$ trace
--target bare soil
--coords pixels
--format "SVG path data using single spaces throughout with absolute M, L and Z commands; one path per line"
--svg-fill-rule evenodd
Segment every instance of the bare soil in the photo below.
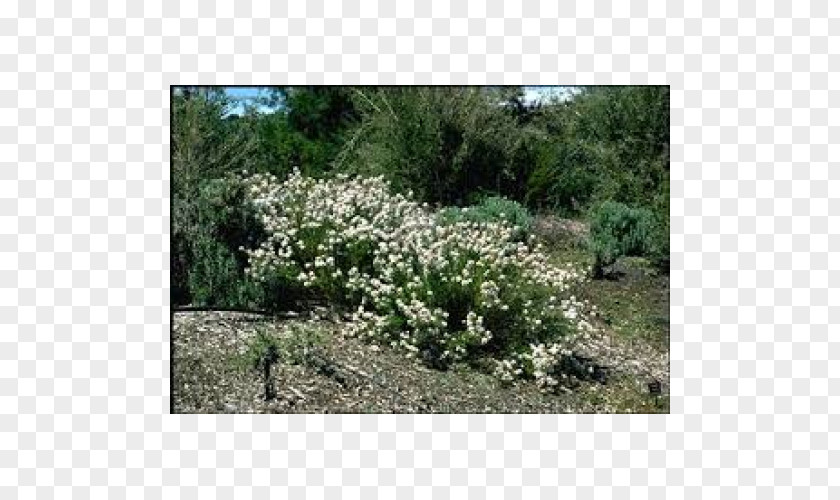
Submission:
M 619 366 L 606 385 L 595 382 L 582 382 L 578 387 L 559 394 L 543 393 L 530 381 L 505 386 L 494 377 L 470 367 L 460 366 L 444 371 L 427 368 L 418 361 L 388 347 L 373 346 L 340 334 L 344 324 L 328 320 L 278 319 L 233 312 L 180 312 L 174 314 L 173 335 L 173 411 L 177 413 L 567 413 L 668 412 L 667 385 L 663 397 L 650 394 L 648 385 L 652 372 L 661 377 L 662 372 L 631 363 Z M 319 346 L 306 362 L 296 364 L 281 362 L 271 371 L 276 397 L 270 401 L 264 401 L 264 384 L 260 374 L 238 362 L 248 343 L 261 327 L 279 336 L 290 335 L 287 327 L 294 324 L 320 329 L 328 341 Z

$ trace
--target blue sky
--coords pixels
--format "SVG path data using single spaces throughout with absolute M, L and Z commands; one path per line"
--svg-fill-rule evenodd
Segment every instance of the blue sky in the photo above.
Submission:
M 553 96 L 568 98 L 575 93 L 574 88 L 566 86 L 524 86 L 525 101 L 529 103 L 540 101 L 546 101 Z M 257 98 L 267 95 L 265 87 L 227 87 L 226 90 L 227 95 L 238 101 L 239 105 L 234 105 L 230 113 L 241 113 L 244 109 L 244 103 L 253 103 Z M 264 106 L 259 106 L 259 110 L 265 112 L 271 109 Z
M 232 108 L 231 113 L 236 113 L 238 114 L 244 111 L 244 103 L 254 103 L 254 100 L 264 95 L 267 95 L 264 87 L 228 87 L 224 90 L 228 96 L 240 102 L 239 104 L 233 105 Z M 261 105 L 257 107 L 261 112 L 270 111 L 270 108 Z
M 545 101 L 553 97 L 568 98 L 577 92 L 574 87 L 564 86 L 524 86 L 523 88 L 526 102 L 531 103 L 537 101 Z
M 226 92 L 229 96 L 237 98 L 253 98 L 259 95 L 261 91 L 265 91 L 265 87 L 227 87 Z

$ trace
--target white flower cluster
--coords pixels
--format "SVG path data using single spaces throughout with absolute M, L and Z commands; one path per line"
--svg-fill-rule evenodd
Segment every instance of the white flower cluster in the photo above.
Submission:
M 561 355 L 570 355 L 572 352 L 555 343 L 548 346 L 544 344 L 535 345 L 531 345 L 530 359 L 533 367 L 533 374 L 539 387 L 545 389 L 550 389 L 556 387 L 559 382 L 554 373 L 554 369 L 558 364 Z
M 506 223 L 438 223 L 438 216 L 426 206 L 392 193 L 382 178 L 351 178 L 343 176 L 327 180 L 308 179 L 296 171 L 283 182 L 270 175 L 254 175 L 246 180 L 248 194 L 269 236 L 258 248 L 247 250 L 250 276 L 260 281 L 280 276 L 314 290 L 335 293 L 356 306 L 351 334 L 384 340 L 415 354 L 435 343 L 441 357 L 454 361 L 495 342 L 496 352 L 504 352 L 507 337 L 514 328 L 535 338 L 560 320 L 576 328 L 584 325 L 581 305 L 567 293 L 585 275 L 571 267 L 560 268 L 550 265 L 538 245 L 512 241 L 514 227 Z M 523 376 L 522 362 L 507 360 L 499 373 L 505 377 Z
M 579 318 L 574 324 L 578 327 L 570 334 L 549 344 L 542 343 L 530 345 L 530 351 L 520 355 L 518 359 L 528 367 L 538 386 L 544 390 L 554 390 L 568 376 L 557 369 L 563 357 L 570 356 L 575 352 L 589 353 L 603 351 L 598 344 L 602 341 L 603 337 L 596 335 L 597 331 L 589 322 L 581 318 L 594 312 L 594 306 L 590 307 L 587 302 L 577 302 L 573 296 L 564 301 L 564 316 L 572 320 Z M 590 312 L 584 312 L 588 307 Z
M 486 345 L 492 338 L 492 333 L 483 325 L 483 318 L 471 310 L 467 315 L 465 322 L 467 335 L 474 337 L 481 345 Z
M 512 358 L 510 359 L 498 360 L 496 363 L 495 375 L 504 382 L 511 382 L 516 379 L 521 377 L 524 373 L 520 360 L 516 358 Z

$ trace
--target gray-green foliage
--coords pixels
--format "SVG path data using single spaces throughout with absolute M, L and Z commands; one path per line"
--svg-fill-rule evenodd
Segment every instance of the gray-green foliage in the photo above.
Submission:
M 243 185 L 234 177 L 200 181 L 194 198 L 176 200 L 175 209 L 179 214 L 179 241 L 184 259 L 184 269 L 179 271 L 185 275 L 190 300 L 193 304 L 205 306 L 246 307 L 262 301 L 262 288 L 245 277 L 244 269 L 247 264 L 247 258 L 240 248 L 254 246 L 263 235 L 261 228 L 245 201 Z
M 633 208 L 618 202 L 607 201 L 597 205 L 590 213 L 590 242 L 594 258 L 593 273 L 594 277 L 602 277 L 605 272 L 605 268 L 615 263 L 622 256 L 646 256 L 656 249 L 654 215 L 650 210 L 643 208 Z
M 272 374 L 273 367 L 280 362 L 307 365 L 313 362 L 315 351 L 327 341 L 323 331 L 313 325 L 304 325 L 298 324 L 290 326 L 290 330 L 281 335 L 273 334 L 264 328 L 259 329 L 254 337 L 250 340 L 244 353 L 233 358 L 234 365 L 252 370 L 261 376 L 264 387 L 264 399 L 268 401 L 276 397 L 276 391 Z
M 260 329 L 248 345 L 246 350 L 242 358 L 246 365 L 251 368 L 257 370 L 261 370 L 267 365 L 272 365 L 281 360 L 282 345 L 279 339 L 275 336 L 269 333 L 264 329 Z
M 491 196 L 483 199 L 479 204 L 463 208 L 449 207 L 440 210 L 437 219 L 444 223 L 467 222 L 483 223 L 494 222 L 505 222 L 517 227 L 516 238 L 524 238 L 532 228 L 534 219 L 526 207 L 515 201 L 500 196 Z
M 270 333 L 264 328 L 259 329 L 254 337 L 248 344 L 246 351 L 236 359 L 239 366 L 243 366 L 251 369 L 263 369 L 266 363 L 271 364 L 282 362 L 294 365 L 301 364 L 306 364 L 311 357 L 326 341 L 326 335 L 322 329 L 313 324 L 292 324 L 284 333 L 279 335 Z
M 264 372 L 267 365 L 272 366 L 277 363 L 282 362 L 294 365 L 308 364 L 314 354 L 326 341 L 326 336 L 322 330 L 314 325 L 304 324 L 294 324 L 282 335 L 271 334 L 265 328 L 261 328 L 249 343 L 244 353 L 234 359 L 237 366 Z
M 527 208 L 518 202 L 503 197 L 494 196 L 485 198 L 476 208 L 478 212 L 482 213 L 489 217 L 502 219 L 510 223 L 519 228 L 523 234 L 531 230 L 533 223 L 533 217 L 529 212 Z
M 314 325 L 293 325 L 291 329 L 290 335 L 282 339 L 281 343 L 284 359 L 291 364 L 308 364 L 316 350 L 326 342 L 326 337 L 323 331 Z
M 198 234 L 192 244 L 192 250 L 193 264 L 189 270 L 188 281 L 193 303 L 197 305 L 237 306 L 244 301 L 245 289 L 234 257 L 229 250 L 206 234 Z

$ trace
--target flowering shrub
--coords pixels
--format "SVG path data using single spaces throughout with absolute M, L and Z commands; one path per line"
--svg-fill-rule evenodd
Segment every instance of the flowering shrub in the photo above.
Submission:
M 400 194 L 392 194 L 381 177 L 320 180 L 303 177 L 296 171 L 283 182 L 266 173 L 246 179 L 247 193 L 269 236 L 258 247 L 246 250 L 249 260 L 248 275 L 259 281 L 283 279 L 339 303 L 351 306 L 353 321 L 348 333 L 403 348 L 409 356 L 417 356 L 434 366 L 446 366 L 452 362 L 491 356 L 507 367 L 498 371 L 503 380 L 523 376 L 545 378 L 550 375 L 544 357 L 531 347 L 565 338 L 568 342 L 588 326 L 582 315 L 583 305 L 570 295 L 570 288 L 584 278 L 584 273 L 570 267 L 559 268 L 549 265 L 538 244 L 513 241 L 514 227 L 504 222 L 482 223 L 469 222 L 439 223 L 438 214 Z

